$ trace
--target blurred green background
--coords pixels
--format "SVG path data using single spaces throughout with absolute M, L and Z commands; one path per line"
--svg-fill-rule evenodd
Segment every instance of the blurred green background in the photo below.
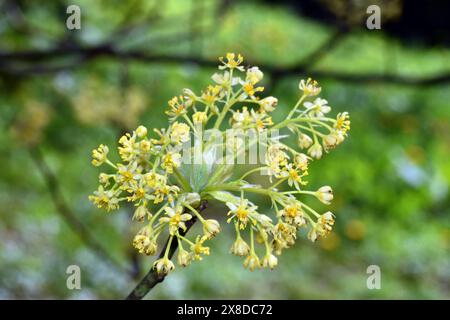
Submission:
M 341 299 L 450 299 L 450 105 L 450 52 L 448 41 L 449 30 L 444 26 L 431 27 L 429 36 L 416 38 L 397 32 L 409 9 L 402 1 L 385 2 L 381 1 L 305 1 L 304 6 L 287 1 L 277 4 L 266 1 L 173 0 L 167 1 L 77 1 L 1 1 L 0 34 L 0 298 L 120 299 L 125 297 L 151 265 L 153 258 L 136 256 L 130 242 L 138 226 L 130 221 L 130 208 L 107 214 L 93 207 L 86 198 L 97 186 L 98 169 L 90 165 L 90 151 L 101 143 L 114 147 L 120 134 L 141 124 L 151 128 L 165 126 L 167 101 L 186 87 L 198 92 L 209 83 L 218 57 L 228 52 L 242 52 L 248 64 L 260 66 L 265 75 L 266 94 L 278 97 L 280 102 L 275 117 L 285 115 L 298 98 L 298 81 L 312 75 L 323 87 L 321 96 L 329 101 L 335 112 L 350 111 L 352 123 L 350 135 L 343 145 L 310 166 L 309 189 L 331 184 L 335 191 L 335 200 L 330 208 L 336 215 L 336 229 L 328 238 L 313 244 L 303 237 L 279 258 L 279 266 L 273 271 L 263 270 L 252 272 L 242 269 L 242 259 L 227 254 L 234 235 L 228 227 L 211 243 L 211 255 L 185 269 L 178 268 L 146 297 L 152 299 L 164 298 Z M 367 5 L 374 3 L 381 6 L 382 30 L 368 30 L 365 26 Z M 70 3 L 81 7 L 81 30 L 66 30 L 66 9 Z M 81 267 L 82 290 L 68 290 L 66 268 L 74 264 Z M 378 265 L 381 269 L 381 290 L 369 290 L 366 285 L 368 265 Z M 225 223 L 225 208 L 211 204 L 207 212 Z M 102 245 L 119 265 L 119 269 L 95 248 Z M 437 6 L 432 13 L 423 10 L 423 24 L 443 10 Z

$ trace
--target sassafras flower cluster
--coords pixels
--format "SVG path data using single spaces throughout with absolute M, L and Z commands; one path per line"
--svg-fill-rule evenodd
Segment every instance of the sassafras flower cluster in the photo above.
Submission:
M 321 91 L 319 84 L 310 78 L 299 82 L 300 98 L 284 119 L 275 124 L 270 114 L 276 110 L 278 99 L 272 96 L 262 97 L 263 87 L 259 85 L 264 73 L 257 67 L 244 68 L 242 55 L 228 53 L 225 58 L 220 58 L 219 72 L 212 76 L 213 83 L 198 94 L 189 89 L 184 89 L 182 94 L 168 101 L 169 124 L 167 128 L 155 129 L 151 137 L 146 127 L 142 126 L 120 138 L 118 150 L 121 163 L 113 163 L 109 158 L 109 148 L 103 144 L 92 152 L 94 166 L 109 165 L 113 173 L 102 172 L 99 176 L 100 186 L 89 198 L 95 205 L 108 211 L 119 209 L 121 202 L 131 202 L 136 206 L 133 218 L 144 225 L 133 239 L 133 245 L 141 254 L 156 255 L 160 236 L 165 233 L 169 237 L 167 249 L 161 259 L 155 260 L 154 267 L 159 274 L 165 275 L 175 268 L 175 264 L 169 258 L 169 246 L 174 241 L 178 242 L 177 264 L 184 267 L 196 260 L 200 260 L 211 251 L 206 244 L 222 230 L 219 222 L 204 215 L 199 208 L 203 201 L 214 199 L 224 203 L 228 210 L 225 221 L 235 229 L 236 238 L 230 249 L 231 253 L 244 258 L 243 265 L 250 270 L 262 267 L 274 268 L 278 262 L 277 256 L 295 243 L 299 228 L 308 228 L 307 238 L 313 241 L 330 233 L 334 224 L 334 215 L 329 211 L 321 214 L 303 202 L 301 197 L 312 196 L 329 205 L 334 196 L 331 187 L 324 186 L 314 191 L 304 189 L 309 162 L 315 160 L 344 141 L 350 128 L 349 116 L 347 112 L 340 113 L 334 118 L 326 116 L 332 111 L 326 100 L 318 97 Z M 199 138 L 201 130 L 213 129 L 224 135 L 231 130 L 240 132 L 285 130 L 296 136 L 296 144 L 284 143 L 279 139 L 269 139 L 264 143 L 267 151 L 262 162 L 238 178 L 232 174 L 236 165 L 216 161 L 218 144 L 222 147 L 229 147 L 229 141 Z M 181 151 L 181 145 L 200 140 L 201 160 L 210 159 L 204 162 L 185 161 Z M 249 201 L 248 194 L 257 194 L 269 198 L 272 204 L 271 212 L 261 212 L 257 204 Z M 195 217 L 203 225 L 202 234 L 191 236 L 184 235 L 180 232 L 186 229 L 186 223 Z M 248 183 L 245 178 L 258 172 L 266 174 L 268 186 L 264 187 Z M 233 148 L 244 145 L 238 138 Z M 248 152 L 248 146 L 243 146 L 243 151 Z M 191 150 L 196 153 L 195 145 Z

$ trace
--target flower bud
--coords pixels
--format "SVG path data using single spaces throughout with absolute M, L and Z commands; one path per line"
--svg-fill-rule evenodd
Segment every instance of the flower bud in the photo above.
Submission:
M 338 143 L 338 140 L 336 136 L 337 135 L 331 134 L 327 135 L 323 138 L 323 144 L 326 149 L 331 149 L 335 147 Z
M 238 256 L 245 256 L 249 254 L 250 250 L 250 248 L 246 242 L 239 236 L 238 236 L 236 240 L 233 244 L 229 252 Z
M 258 242 L 258 238 L 259 239 L 259 243 L 263 243 L 267 241 L 268 241 L 268 236 L 267 231 L 261 228 L 259 232 L 258 232 L 256 237 Z
M 316 196 L 322 203 L 326 204 L 330 204 L 333 199 L 333 192 L 331 187 L 329 186 L 323 186 L 316 191 Z
M 265 254 L 267 255 L 263 258 L 262 265 L 264 267 L 269 267 L 270 269 L 274 269 L 277 265 L 278 261 L 277 257 L 276 257 L 272 254 Z
M 273 243 L 272 244 L 273 249 L 276 255 L 281 255 L 283 249 L 288 248 L 288 244 L 283 239 L 279 238 L 280 239 L 274 239 Z
M 257 214 L 253 217 L 264 227 L 270 227 L 272 223 L 272 219 L 268 216 L 264 214 Z
M 308 154 L 312 157 L 316 159 L 320 159 L 322 156 L 322 146 L 318 143 L 314 143 L 308 150 Z
M 185 98 L 195 99 L 196 97 L 195 93 L 190 89 L 189 88 L 185 88 L 182 90 L 184 97 L 185 95 Z
M 278 99 L 274 97 L 270 96 L 265 98 L 260 101 L 260 105 L 263 110 L 267 112 L 272 112 L 275 108 L 278 103 Z
M 295 164 L 298 168 L 302 170 L 306 170 L 308 166 L 308 158 L 305 154 L 301 153 L 299 154 L 297 154 L 294 159 Z
M 108 174 L 104 173 L 100 173 L 99 176 L 99 183 L 101 184 L 105 184 L 106 186 L 109 182 L 110 176 Z
M 310 147 L 313 141 L 308 135 L 304 134 L 300 134 L 298 138 L 298 143 L 299 147 L 304 149 Z
M 182 248 L 180 248 L 177 256 L 177 260 L 178 264 L 184 267 L 185 267 L 190 264 L 191 260 L 191 257 L 188 251 L 187 251 Z
M 252 83 L 253 84 L 255 84 L 263 79 L 263 72 L 258 69 L 260 68 L 256 67 L 252 67 L 247 70 L 246 79 Z
M 142 222 L 146 216 L 151 217 L 151 215 L 147 208 L 145 206 L 141 205 L 136 209 L 132 218 L 134 220 L 136 220 Z
M 261 266 L 259 259 L 257 255 L 253 253 L 246 258 L 243 264 L 245 268 L 247 268 L 251 271 L 252 271 L 256 268 L 260 268 Z
M 195 100 L 196 102 L 197 97 L 193 91 L 187 88 L 185 88 L 184 90 L 183 88 L 183 93 L 185 101 L 185 106 L 187 107 L 191 107 L 194 102 Z
M 203 112 L 199 111 L 195 113 L 194 112 L 193 119 L 194 124 L 200 124 L 205 123 L 207 119 L 207 115 L 206 112 Z
M 341 131 L 337 131 L 335 134 L 336 142 L 337 140 L 337 145 L 343 142 L 345 138 L 343 132 Z
M 147 135 L 147 128 L 141 125 L 136 129 L 136 135 L 140 138 L 142 138 Z
M 317 240 L 318 236 L 316 229 L 316 227 L 312 226 L 307 235 L 307 237 L 310 241 L 315 242 Z
M 175 267 L 172 261 L 165 257 L 162 258 L 157 260 L 156 260 L 153 265 L 153 268 L 155 268 L 159 276 L 160 275 L 166 275 L 171 271 L 175 269 Z
M 200 203 L 201 199 L 199 194 L 197 193 L 188 193 L 185 198 L 184 202 L 193 207 L 197 207 Z
M 220 231 L 220 225 L 218 221 L 213 219 L 207 219 L 209 220 L 205 220 L 203 224 L 203 231 L 206 237 L 210 239 L 217 235 Z

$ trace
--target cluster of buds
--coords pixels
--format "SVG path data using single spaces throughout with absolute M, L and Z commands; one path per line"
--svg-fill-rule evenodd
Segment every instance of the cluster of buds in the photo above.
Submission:
M 175 268 L 175 264 L 169 259 L 169 249 L 172 242 L 178 241 L 177 263 L 184 267 L 208 254 L 210 249 L 204 244 L 222 231 L 219 222 L 206 216 L 199 205 L 204 201 L 217 200 L 229 208 L 226 219 L 227 223 L 234 226 L 237 238 L 231 246 L 230 253 L 244 257 L 244 267 L 253 270 L 261 267 L 274 268 L 278 262 L 277 255 L 295 243 L 299 228 L 309 228 L 308 238 L 312 241 L 325 236 L 333 229 L 334 215 L 328 211 L 322 214 L 305 204 L 301 197 L 312 196 L 329 205 L 334 196 L 331 187 L 324 186 L 314 191 L 304 190 L 309 162 L 318 158 L 344 140 L 350 127 L 349 115 L 345 112 L 338 114 L 335 119 L 324 116 L 331 110 L 326 100 L 316 97 L 322 91 L 317 82 L 310 79 L 299 81 L 300 98 L 286 117 L 278 123 L 273 122 L 271 115 L 276 109 L 278 101 L 276 97 L 261 97 L 264 87 L 259 85 L 264 73 L 256 66 L 244 68 L 242 56 L 230 53 L 221 59 L 220 71 L 212 76 L 213 83 L 198 95 L 189 89 L 184 89 L 182 94 L 169 100 L 167 114 L 170 120 L 167 128 L 155 129 L 152 138 L 145 126 L 139 126 L 135 131 L 120 137 L 118 151 L 121 162 L 113 163 L 109 158 L 109 148 L 102 145 L 93 151 L 93 166 L 109 165 L 114 173 L 101 173 L 99 177 L 100 185 L 90 198 L 95 205 L 108 211 L 118 209 L 122 201 L 131 202 L 136 206 L 133 219 L 144 225 L 133 239 L 133 245 L 141 254 L 156 255 L 161 234 L 167 234 L 169 238 L 167 249 L 159 260 L 155 260 L 154 267 L 159 274 L 166 274 Z M 220 136 L 231 131 L 250 132 L 287 130 L 297 136 L 298 146 L 282 142 L 280 138 L 267 140 L 265 146 L 267 151 L 263 160 L 239 178 L 235 176 L 234 166 L 217 160 L 217 149 L 229 146 L 218 139 L 203 138 L 202 131 L 211 129 L 218 131 Z M 258 205 L 248 199 L 249 194 L 257 194 L 269 198 L 272 203 L 273 215 L 258 212 Z M 244 179 L 257 172 L 266 174 L 269 186 L 252 185 Z M 194 236 L 185 235 L 187 225 L 195 217 L 202 225 L 202 233 Z M 241 147 L 245 153 L 250 147 L 236 141 L 232 148 Z M 195 146 L 187 148 L 191 152 L 187 157 L 182 153 L 192 142 Z M 200 153 L 201 163 L 193 161 Z

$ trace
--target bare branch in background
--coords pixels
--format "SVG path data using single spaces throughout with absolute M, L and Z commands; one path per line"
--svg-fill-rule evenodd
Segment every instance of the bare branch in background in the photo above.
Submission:
M 79 67 L 81 63 L 104 57 L 120 60 L 124 59 L 137 61 L 150 64 L 154 63 L 163 64 L 195 64 L 204 67 L 216 68 L 218 62 L 203 57 L 154 54 L 144 50 L 120 50 L 108 45 L 101 45 L 89 47 L 55 48 L 47 50 L 29 50 L 13 52 L 0 52 L 0 75 L 14 75 L 17 73 L 21 75 L 44 74 Z M 432 76 L 422 77 L 416 77 L 392 74 L 365 73 L 361 74 L 349 73 L 334 71 L 309 70 L 303 62 L 296 65 L 286 67 L 267 64 L 261 64 L 267 74 L 279 78 L 279 77 L 307 75 L 318 79 L 328 79 L 357 84 L 378 83 L 382 84 L 386 83 L 419 86 L 426 86 L 450 83 L 450 72 L 446 72 Z M 66 64 L 62 66 L 52 66 L 36 65 L 36 61 L 43 62 L 47 62 L 52 59 L 60 59 L 79 58 L 72 64 Z M 22 63 L 31 62 L 31 66 L 19 68 L 6 67 L 13 62 L 18 62 Z
M 90 232 L 66 203 L 62 194 L 61 188 L 57 178 L 47 164 L 40 150 L 36 147 L 28 149 L 32 159 L 45 181 L 52 200 L 60 216 L 67 222 L 70 227 L 78 236 L 82 242 L 98 256 L 101 260 L 106 262 L 115 269 L 122 273 L 132 274 L 124 267 L 114 258 L 110 255 L 106 249 L 102 247 L 100 243 L 94 238 Z

